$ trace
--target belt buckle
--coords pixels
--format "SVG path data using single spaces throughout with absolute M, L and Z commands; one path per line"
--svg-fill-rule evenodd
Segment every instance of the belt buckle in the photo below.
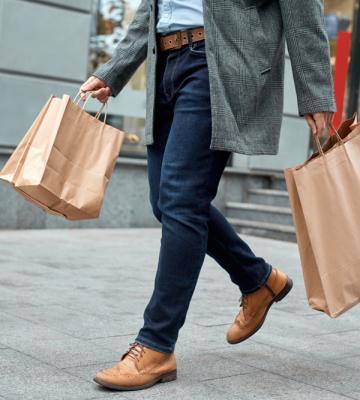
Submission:
M 180 49 L 182 46 L 181 37 L 181 33 L 183 32 L 179 31 L 177 31 L 175 32 L 176 38 L 176 46 L 173 47 L 173 49 Z

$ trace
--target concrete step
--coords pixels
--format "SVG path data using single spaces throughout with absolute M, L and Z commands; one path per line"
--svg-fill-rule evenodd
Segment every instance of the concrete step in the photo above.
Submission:
M 226 218 L 234 227 L 237 232 L 249 235 L 268 238 L 290 242 L 296 242 L 296 237 L 295 228 L 292 226 L 280 224 L 263 222 L 235 218 L 234 218 Z
M 226 213 L 226 217 L 231 218 L 237 218 L 237 219 L 253 221 L 269 223 L 285 225 L 293 225 L 292 213 L 290 207 L 276 206 L 269 205 L 257 204 L 238 202 L 227 202 L 225 205 Z
M 288 192 L 285 190 L 273 189 L 253 188 L 248 189 L 248 202 L 258 204 L 269 205 L 274 206 L 289 207 L 289 203 Z
M 271 177 L 271 181 L 270 185 L 272 189 L 283 190 L 287 190 L 285 178 L 283 174 L 283 173 L 281 174 L 277 174 Z

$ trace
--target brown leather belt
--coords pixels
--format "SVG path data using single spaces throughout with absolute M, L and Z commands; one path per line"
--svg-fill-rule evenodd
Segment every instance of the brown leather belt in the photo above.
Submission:
M 190 29 L 187 31 L 177 31 L 166 35 L 158 36 L 159 47 L 160 51 L 164 51 L 174 49 L 179 49 L 184 45 L 188 44 L 188 32 L 191 32 L 192 37 L 192 41 L 195 42 L 205 39 L 205 33 L 203 27 L 199 27 L 197 28 Z

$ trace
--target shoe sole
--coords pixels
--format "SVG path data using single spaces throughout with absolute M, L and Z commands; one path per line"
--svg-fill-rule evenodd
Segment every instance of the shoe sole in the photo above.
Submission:
M 242 342 L 246 340 L 252 336 L 261 328 L 265 321 L 267 314 L 274 302 L 278 302 L 284 299 L 291 290 L 293 286 L 293 282 L 291 278 L 287 277 L 287 281 L 284 287 L 273 299 L 269 304 L 266 310 L 263 318 L 258 325 L 251 333 L 237 341 L 228 341 L 229 344 L 237 344 Z
M 114 390 L 123 391 L 129 391 L 140 390 L 148 388 L 156 384 L 157 383 L 164 383 L 176 380 L 177 378 L 177 370 L 175 370 L 161 375 L 154 380 L 149 383 L 142 385 L 130 387 L 119 386 L 117 385 L 109 384 L 95 377 L 93 380 L 98 384 L 106 388 Z

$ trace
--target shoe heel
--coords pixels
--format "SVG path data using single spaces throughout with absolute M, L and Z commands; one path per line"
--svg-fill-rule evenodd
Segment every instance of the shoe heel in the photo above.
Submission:
M 164 374 L 160 380 L 161 383 L 164 383 L 172 381 L 177 379 L 177 369 L 166 374 Z
M 289 293 L 293 286 L 293 282 L 288 276 L 287 281 L 287 282 L 285 286 L 281 291 L 274 299 L 275 302 L 279 302 L 280 301 Z

